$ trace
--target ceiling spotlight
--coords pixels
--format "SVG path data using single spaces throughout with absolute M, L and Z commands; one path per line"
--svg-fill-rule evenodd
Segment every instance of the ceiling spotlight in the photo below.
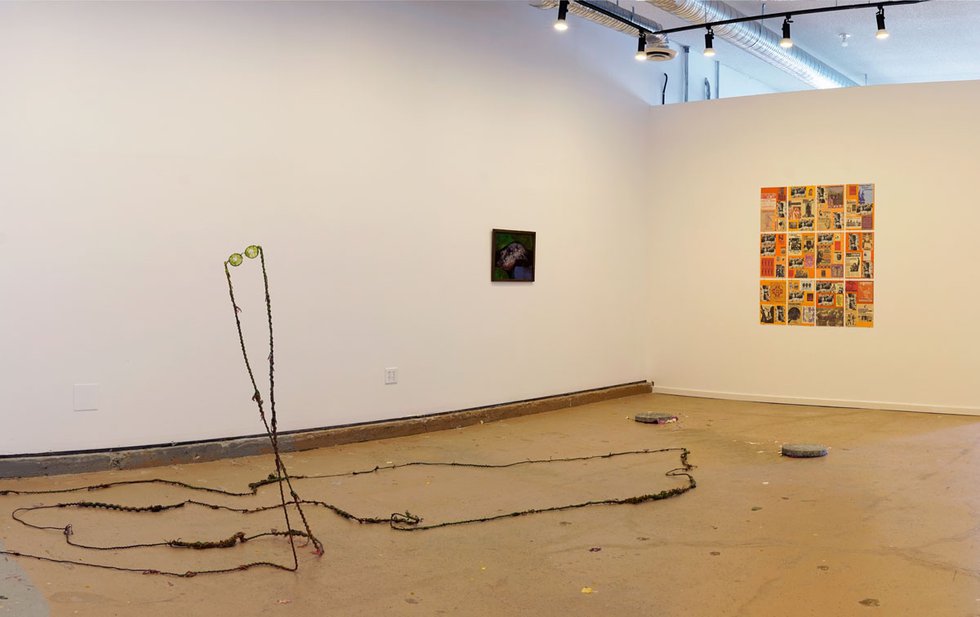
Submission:
M 849 44 L 848 39 L 852 36 L 848 33 L 840 33 L 839 35 L 841 42 L 841 47 L 848 47 Z
M 703 54 L 707 57 L 715 57 L 715 51 L 713 47 L 713 39 L 714 37 L 712 28 L 708 26 L 705 36 L 705 48 Z
M 553 24 L 556 31 L 566 31 L 568 27 L 566 20 L 568 5 L 568 0 L 561 0 L 559 3 L 557 21 Z
M 639 61 L 647 61 L 646 49 L 646 32 L 641 32 L 638 39 L 638 43 L 637 50 L 635 55 L 635 59 Z
M 889 33 L 885 26 L 885 18 L 883 6 L 879 5 L 876 15 L 877 27 L 876 39 L 882 40 L 889 37 Z
M 779 42 L 780 47 L 787 49 L 792 48 L 794 44 L 791 38 L 790 29 L 790 25 L 792 22 L 790 16 L 785 16 L 782 28 L 782 38 Z

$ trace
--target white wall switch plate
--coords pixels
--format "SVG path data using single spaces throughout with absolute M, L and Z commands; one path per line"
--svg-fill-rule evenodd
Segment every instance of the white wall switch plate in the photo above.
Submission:
M 385 369 L 385 385 L 393 385 L 398 383 L 398 367 L 390 367 Z
M 73 405 L 74 411 L 93 411 L 98 410 L 99 404 L 100 384 L 96 383 L 88 384 L 74 384 L 74 403 Z

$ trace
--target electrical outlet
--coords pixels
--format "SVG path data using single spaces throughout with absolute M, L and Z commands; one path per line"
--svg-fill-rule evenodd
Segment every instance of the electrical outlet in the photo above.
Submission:
M 385 385 L 393 385 L 398 383 L 398 367 L 390 367 L 385 369 Z

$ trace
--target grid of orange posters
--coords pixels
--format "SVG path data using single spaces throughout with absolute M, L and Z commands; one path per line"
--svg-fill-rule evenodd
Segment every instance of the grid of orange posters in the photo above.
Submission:
M 875 220 L 875 184 L 849 184 L 811 185 L 762 188 L 760 194 L 760 324 L 829 327 L 873 327 L 874 318 Z

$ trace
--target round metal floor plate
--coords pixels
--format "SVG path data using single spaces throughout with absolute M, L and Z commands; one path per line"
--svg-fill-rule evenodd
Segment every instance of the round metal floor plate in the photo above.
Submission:
M 797 458 L 812 458 L 826 456 L 828 452 L 827 446 L 815 444 L 784 444 L 781 449 L 782 455 Z
M 677 421 L 677 417 L 672 415 L 654 412 L 642 412 L 634 415 L 634 420 L 641 423 L 664 424 Z

